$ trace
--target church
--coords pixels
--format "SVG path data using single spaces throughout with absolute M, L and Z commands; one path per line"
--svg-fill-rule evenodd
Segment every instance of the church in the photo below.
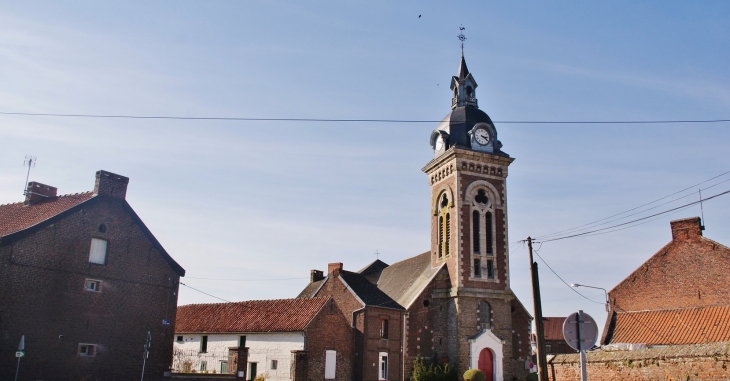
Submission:
M 423 169 L 431 189 L 430 209 L 431 227 L 431 250 L 390 265 L 378 260 L 357 271 L 347 271 L 342 263 L 329 263 L 327 273 L 312 269 L 309 283 L 298 297 L 305 298 L 332 296 L 353 329 L 353 354 L 351 367 L 354 381 L 410 381 L 414 362 L 418 358 L 439 364 L 447 364 L 460 375 L 469 368 L 478 368 L 484 372 L 488 381 L 523 379 L 529 373 L 531 316 L 510 288 L 506 181 L 509 165 L 515 160 L 503 151 L 494 124 L 486 113 L 479 109 L 476 94 L 477 83 L 468 69 L 462 53 L 457 75 L 452 77 L 450 88 L 453 93 L 451 110 L 429 135 L 434 157 Z

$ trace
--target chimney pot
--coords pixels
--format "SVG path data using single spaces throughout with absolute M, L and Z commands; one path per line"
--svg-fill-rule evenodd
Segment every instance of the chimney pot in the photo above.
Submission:
M 125 199 L 127 187 L 129 180 L 129 178 L 106 171 L 102 170 L 96 171 L 96 179 L 94 191 L 94 195 L 104 195 L 116 198 Z
M 37 182 L 33 181 L 34 182 L 29 182 L 26 191 L 26 197 L 24 203 L 26 205 L 28 205 L 44 200 L 57 197 L 57 188 Z
M 333 277 L 338 277 L 340 272 L 343 268 L 343 263 L 329 263 L 328 266 L 328 274 L 333 274 Z

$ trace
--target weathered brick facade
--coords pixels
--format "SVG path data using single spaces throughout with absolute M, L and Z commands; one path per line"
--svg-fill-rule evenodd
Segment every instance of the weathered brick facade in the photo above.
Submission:
M 142 352 L 148 330 L 152 335 L 151 350 L 146 364 L 145 379 L 159 381 L 170 367 L 179 278 L 185 271 L 171 259 L 124 200 L 128 179 L 99 170 L 95 191 L 87 200 L 57 215 L 49 216 L 42 222 L 0 238 L 0 379 L 13 379 L 16 363 L 14 353 L 21 335 L 25 335 L 26 356 L 22 358 L 18 380 L 126 380 L 140 378 L 142 371 Z M 108 242 L 105 265 L 89 263 L 91 238 L 99 238 Z M 80 356 L 79 344 L 95 344 L 96 349 L 92 356 Z M 101 281 L 99 292 L 87 290 L 86 283 L 89 279 Z M 67 196 L 47 198 L 39 202 L 50 203 Z M 24 208 L 34 208 L 36 204 L 31 203 Z M 163 325 L 163 320 L 169 321 L 171 325 Z

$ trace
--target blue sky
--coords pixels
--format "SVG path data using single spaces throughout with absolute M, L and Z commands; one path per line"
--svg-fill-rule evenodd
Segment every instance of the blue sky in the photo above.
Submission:
M 214 2 L 31 2 L 0 4 L 0 112 L 25 112 L 295 118 L 358 118 L 440 120 L 450 109 L 449 81 L 459 64 L 458 26 L 466 27 L 465 57 L 478 83 L 479 106 L 495 120 L 504 151 L 515 157 L 508 180 L 509 242 L 577 226 L 635 207 L 728 171 L 729 124 L 589 125 L 539 125 L 498 123 L 504 121 L 730 119 L 730 5 L 726 2 L 530 2 L 320 1 L 307 3 L 276 1 Z M 21 201 L 25 172 L 21 162 L 27 153 L 39 157 L 30 179 L 56 186 L 61 194 L 91 190 L 95 170 L 103 169 L 131 177 L 127 200 L 188 274 L 182 282 L 228 300 L 294 297 L 306 283 L 310 268 L 325 269 L 327 262 L 342 261 L 346 269 L 357 270 L 374 259 L 376 249 L 389 264 L 429 250 L 429 187 L 421 168 L 432 158 L 428 137 L 436 123 L 397 124 L 377 123 L 158 121 L 0 116 L 0 203 Z M 699 208 L 690 208 L 616 233 L 544 243 L 539 252 L 567 281 L 611 288 L 671 239 L 668 220 L 699 215 Z M 563 316 L 582 308 L 602 322 L 604 308 L 575 294 L 541 266 L 545 316 Z M 705 203 L 706 236 L 730 245 L 729 195 Z M 531 306 L 526 250 L 516 243 L 511 250 L 511 286 L 525 305 Z M 217 301 L 183 286 L 179 304 Z M 694 193 L 656 211 L 698 199 Z M 705 191 L 711 195 L 730 188 L 730 181 Z M 600 301 L 602 293 L 585 290 L 587 296 Z

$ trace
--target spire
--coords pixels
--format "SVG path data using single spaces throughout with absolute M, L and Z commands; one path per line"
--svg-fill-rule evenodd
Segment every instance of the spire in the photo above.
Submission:
M 457 76 L 460 80 L 464 80 L 469 75 L 469 71 L 465 62 L 465 59 L 462 51 L 462 54 L 460 64 L 458 71 Z
M 452 105 L 452 109 L 463 106 L 467 106 L 478 107 L 478 103 L 476 98 L 475 91 L 478 85 L 469 71 L 466 64 L 464 56 L 462 55 L 457 75 L 452 77 L 450 88 L 453 92 Z

